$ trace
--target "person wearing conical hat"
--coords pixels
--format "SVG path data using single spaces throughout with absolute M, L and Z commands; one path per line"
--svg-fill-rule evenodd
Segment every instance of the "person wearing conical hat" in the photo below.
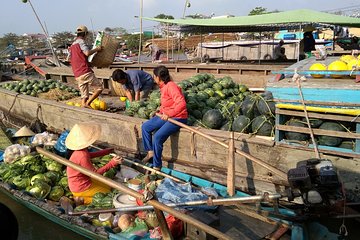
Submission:
M 100 125 L 87 122 L 89 123 L 81 123 L 75 124 L 69 133 L 65 141 L 65 144 L 67 148 L 73 151 L 69 160 L 74 163 L 99 174 L 102 174 L 114 167 L 123 162 L 122 158 L 118 156 L 113 158 L 104 166 L 100 168 L 95 168 L 91 161 L 92 158 L 100 157 L 111 153 L 114 149 L 106 149 L 95 152 L 89 152 L 88 147 L 96 141 L 100 137 L 101 131 Z M 67 166 L 67 175 L 69 188 L 74 196 L 74 198 L 83 199 L 84 204 L 89 204 L 92 202 L 92 198 L 95 193 L 100 192 L 107 193 L 111 191 L 110 187 L 95 180 L 82 173 Z

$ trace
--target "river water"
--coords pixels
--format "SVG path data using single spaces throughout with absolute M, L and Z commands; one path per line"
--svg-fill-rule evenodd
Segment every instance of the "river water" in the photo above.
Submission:
M 42 216 L 20 204 L 10 198 L 6 195 L 0 191 L 0 202 L 6 205 L 15 215 L 17 219 L 19 227 L 19 231 L 18 240 L 79 240 L 88 239 L 84 237 L 59 225 L 48 220 Z

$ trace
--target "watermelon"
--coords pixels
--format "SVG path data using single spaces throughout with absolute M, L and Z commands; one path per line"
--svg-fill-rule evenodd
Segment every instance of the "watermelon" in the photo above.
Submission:
M 321 119 L 310 118 L 309 121 L 312 128 L 318 128 L 324 121 Z M 305 123 L 307 123 L 307 121 L 305 117 L 300 120 Z
M 320 136 L 318 137 L 319 143 L 320 145 L 331 146 L 335 147 L 336 146 L 340 145 L 342 141 L 342 138 L 329 136 Z M 320 129 L 328 130 L 345 132 L 346 131 L 343 126 L 342 127 L 339 123 L 333 122 L 323 122 L 319 128 Z
M 227 131 L 231 131 L 232 129 L 232 125 L 230 121 L 226 122 L 220 129 L 220 130 Z
M 285 135 L 286 139 L 291 140 L 301 141 L 305 141 L 309 140 L 309 136 L 308 134 L 293 132 L 287 131 L 289 132 L 285 132 Z M 307 127 L 307 126 L 306 122 L 303 122 L 297 119 L 293 118 L 286 123 L 286 125 L 290 126 L 303 127 Z
M 241 116 L 236 117 L 233 122 L 232 125 L 232 130 L 238 132 L 242 133 L 246 133 L 248 128 L 250 125 L 250 119 L 247 117 L 243 115 L 239 115 Z
M 242 114 L 249 118 L 249 119 L 253 119 L 254 117 L 254 110 L 256 107 L 257 97 L 254 95 L 249 95 L 247 96 L 246 96 L 242 104 L 241 108 Z
M 212 110 L 208 110 L 204 115 L 202 119 L 203 124 L 207 127 L 213 129 L 219 129 L 223 124 L 223 120 L 224 120 L 220 110 L 216 109 L 210 109 Z
M 271 136 L 273 135 L 274 125 L 274 119 L 265 115 L 261 115 L 253 119 L 251 127 L 254 134 L 256 134 L 264 136 Z

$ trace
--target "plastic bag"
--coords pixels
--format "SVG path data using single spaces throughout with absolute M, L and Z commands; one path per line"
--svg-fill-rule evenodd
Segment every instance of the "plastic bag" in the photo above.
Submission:
M 51 134 L 47 132 L 43 132 L 43 133 L 36 134 L 33 138 L 31 144 L 36 146 L 41 145 L 50 146 L 54 146 L 57 142 L 57 136 L 55 134 Z
M 3 156 L 4 160 L 4 162 L 8 163 L 12 163 L 13 162 L 17 159 L 24 156 L 28 155 L 31 151 L 30 147 L 23 145 L 18 144 L 14 144 L 6 148 Z
M 69 152 L 65 145 L 65 141 L 70 131 L 66 130 L 64 131 L 63 131 L 57 140 L 57 141 L 54 147 L 55 152 L 59 155 L 63 157 L 68 158 Z
M 145 221 L 142 220 L 138 218 L 136 218 L 135 221 L 135 225 L 132 227 L 130 227 L 120 233 L 116 234 L 126 239 L 133 239 L 134 236 L 141 237 L 145 236 L 148 232 L 148 228 L 145 222 Z

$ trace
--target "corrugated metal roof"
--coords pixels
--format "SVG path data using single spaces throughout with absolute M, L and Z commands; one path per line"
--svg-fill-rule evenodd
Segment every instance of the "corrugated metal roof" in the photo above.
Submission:
M 334 25 L 350 27 L 360 27 L 360 18 L 349 17 L 305 9 L 299 9 L 301 10 L 296 10 L 259 15 L 224 18 L 206 19 L 168 19 L 146 18 L 143 19 L 148 20 L 172 24 L 179 25 L 179 30 L 187 32 L 193 31 L 212 32 L 240 32 L 263 31 L 273 31 L 283 29 L 298 29 L 302 26 L 311 24 L 330 25 Z

